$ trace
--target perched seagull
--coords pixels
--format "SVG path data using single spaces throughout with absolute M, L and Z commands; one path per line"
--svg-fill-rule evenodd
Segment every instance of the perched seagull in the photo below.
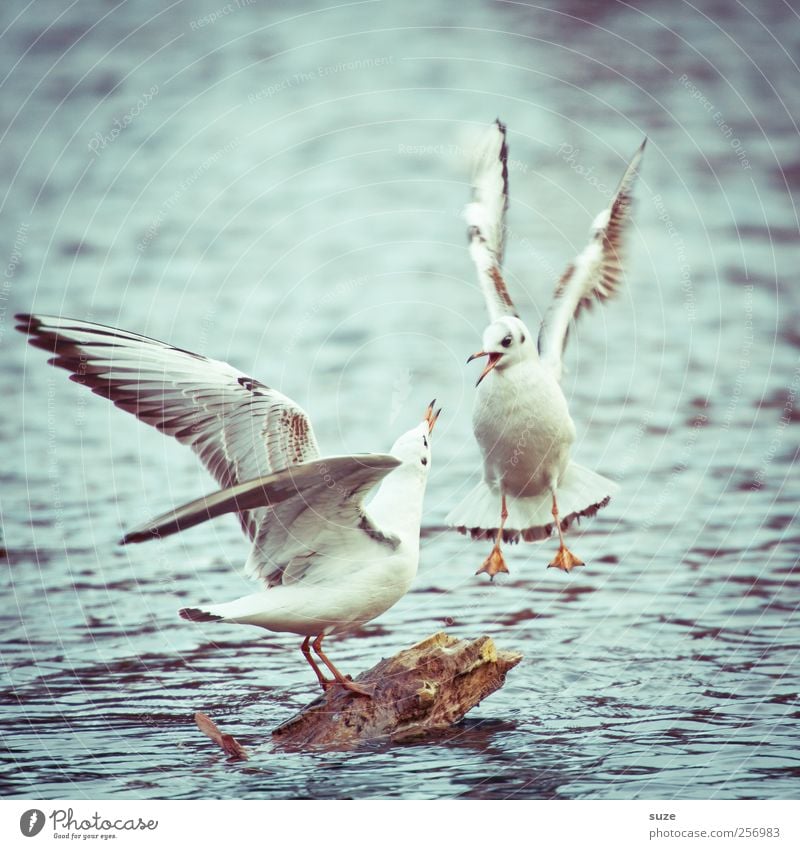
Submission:
M 417 572 L 422 504 L 431 458 L 429 438 L 439 414 L 431 403 L 421 423 L 398 438 L 389 453 L 321 458 L 307 413 L 286 396 L 226 364 L 133 333 L 77 320 L 25 314 L 18 316 L 18 329 L 30 335 L 30 343 L 54 355 L 48 362 L 71 372 L 70 378 L 193 449 L 223 489 L 148 522 L 125 535 L 122 544 L 166 536 L 227 512 L 235 512 L 253 545 L 245 571 L 266 587 L 260 592 L 229 602 L 179 610 L 180 616 L 191 621 L 221 621 L 247 624 L 304 635 L 301 651 L 325 690 L 337 683 L 358 694 L 371 695 L 343 675 L 326 656 L 321 645 L 326 635 L 354 630 L 389 609 L 407 592 Z M 328 680 L 311 654 L 312 648 L 334 678 Z M 380 482 L 380 487 L 366 508 L 364 496 Z
M 478 571 L 493 575 L 508 571 L 501 550 L 501 542 L 547 539 L 555 526 L 561 543 L 551 566 L 567 571 L 583 563 L 565 545 L 563 533 L 576 518 L 593 515 L 607 504 L 618 487 L 613 482 L 570 461 L 570 449 L 576 433 L 560 383 L 563 355 L 571 321 L 596 299 L 602 301 L 616 294 L 622 273 L 621 252 L 623 236 L 630 217 L 632 193 L 645 145 L 645 138 L 629 164 L 611 202 L 592 222 L 590 242 L 567 268 L 556 287 L 553 299 L 542 323 L 537 342 L 517 314 L 501 272 L 504 250 L 508 187 L 506 128 L 499 120 L 493 124 L 476 156 L 472 200 L 465 210 L 470 246 L 491 322 L 483 333 L 483 348 L 468 359 L 489 358 L 478 379 L 472 426 L 484 457 L 484 478 L 448 516 L 448 524 L 476 539 L 495 539 L 493 549 Z

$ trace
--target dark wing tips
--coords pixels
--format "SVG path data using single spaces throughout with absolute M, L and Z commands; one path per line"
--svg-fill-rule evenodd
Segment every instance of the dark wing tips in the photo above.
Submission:
M 622 272 L 623 253 L 626 225 L 630 217 L 634 203 L 633 194 L 647 140 L 646 135 L 630 161 L 622 177 L 611 207 L 607 224 L 599 231 L 598 235 L 602 242 L 604 261 L 602 275 L 593 293 L 598 300 L 604 300 L 612 296 L 616 291 L 619 278 Z M 581 306 L 589 306 L 582 303 Z
M 502 219 L 499 227 L 497 250 L 497 260 L 501 265 L 504 259 L 506 238 L 505 219 L 509 204 L 508 146 L 506 125 L 499 118 L 495 118 L 495 125 L 500 135 L 500 147 L 498 153 L 498 158 L 501 168 L 502 194 L 503 198 L 502 207 Z
M 140 543 L 152 538 L 153 535 L 149 532 L 137 531 L 132 531 L 127 533 L 118 541 L 118 545 L 122 546 L 134 543 Z
M 632 190 L 640 169 L 641 163 L 648 138 L 645 136 L 642 142 L 631 158 L 627 167 L 620 181 L 617 191 L 617 196 L 620 198 L 629 196 Z
M 85 360 L 80 370 L 81 359 L 79 347 L 70 338 L 61 336 L 56 328 L 48 325 L 46 317 L 22 313 L 15 316 L 17 322 L 16 329 L 28 335 L 28 341 L 31 346 L 41 349 L 53 356 L 47 361 L 51 365 L 60 367 L 72 372 L 69 376 L 71 380 L 78 382 L 86 382 L 84 373 L 76 374 L 79 370 L 85 373 L 87 365 Z
M 507 133 L 506 125 L 497 118 L 495 123 L 501 136 L 501 144 L 499 152 L 499 157 L 502 167 L 503 193 L 506 198 L 506 203 L 508 198 L 508 156 Z
M 25 333 L 31 333 L 35 332 L 41 324 L 40 320 L 36 315 L 25 313 L 17 313 L 14 318 L 18 323 L 16 329 Z
M 223 617 L 212 614 L 197 608 L 183 608 L 178 611 L 179 616 L 187 621 L 198 622 L 203 622 L 220 621 Z
M 55 353 L 56 348 L 58 344 L 58 337 L 56 333 L 51 330 L 46 328 L 42 318 L 32 314 L 24 313 L 20 313 L 15 315 L 16 324 L 15 329 L 29 336 L 29 341 L 31 345 L 41 348 L 51 353 Z
M 621 179 L 610 208 L 610 214 L 608 222 L 601 232 L 605 248 L 617 251 L 622 234 L 623 223 L 630 214 L 633 203 L 633 190 L 638 176 L 647 139 L 646 135 L 641 144 L 631 159 Z

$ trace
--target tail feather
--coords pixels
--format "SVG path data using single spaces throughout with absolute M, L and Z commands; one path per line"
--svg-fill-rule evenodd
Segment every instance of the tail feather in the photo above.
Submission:
M 612 495 L 618 490 L 617 484 L 575 463 L 570 463 L 556 492 L 559 508 L 561 529 L 565 530 L 582 517 L 591 517 L 608 504 Z M 499 529 L 502 497 L 482 480 L 447 517 L 447 523 L 463 534 L 468 534 L 474 539 L 494 539 Z M 521 539 L 530 542 L 548 538 L 556 528 L 552 513 L 552 497 L 549 491 L 537 496 L 517 498 L 506 496 L 508 515 L 503 532 L 504 542 L 517 542 Z

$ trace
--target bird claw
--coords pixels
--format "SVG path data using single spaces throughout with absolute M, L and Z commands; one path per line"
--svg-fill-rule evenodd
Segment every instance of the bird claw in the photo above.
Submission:
M 348 679 L 337 683 L 352 693 L 372 699 L 374 696 L 374 684 L 368 689 L 365 687 L 357 684 L 351 680 Z
M 489 555 L 475 574 L 477 575 L 486 572 L 489 576 L 492 581 L 495 575 L 502 572 L 509 573 L 509 572 L 499 546 L 495 545 Z
M 585 565 L 583 561 L 570 552 L 566 547 L 561 545 L 552 562 L 548 564 L 548 568 L 554 567 L 559 569 L 568 573 L 576 566 Z

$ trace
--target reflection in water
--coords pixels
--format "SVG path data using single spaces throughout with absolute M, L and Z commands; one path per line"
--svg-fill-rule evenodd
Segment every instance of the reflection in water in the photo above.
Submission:
M 773 42 L 795 19 L 779 4 L 746 13 L 720 7 L 716 22 L 667 5 L 644 14 L 626 5 L 572 3 L 568 14 L 511 3 L 468 7 L 453 21 L 444 3 L 409 12 L 399 32 L 394 4 L 336 10 L 276 25 L 275 4 L 243 8 L 197 34 L 188 4 L 172 6 L 148 24 L 140 4 L 100 19 L 89 2 L 71 8 L 49 30 L 46 3 L 31 6 L 2 38 L 7 69 L 30 48 L 4 84 L 2 162 L 11 189 L 0 214 L 10 239 L 0 286 L 0 391 L 16 402 L 0 408 L 1 575 L 8 605 L 0 613 L 3 638 L 3 794 L 49 798 L 380 797 L 547 798 L 796 797 L 798 789 L 798 553 L 796 456 L 799 382 L 795 250 L 798 228 L 787 186 L 796 186 L 796 71 Z M 293 637 L 242 634 L 241 626 L 188 626 L 174 614 L 187 599 L 234 598 L 250 586 L 235 571 L 247 554 L 234 518 L 220 520 L 159 544 L 128 550 L 114 545 L 121 530 L 213 488 L 190 454 L 73 385 L 9 328 L 13 310 L 53 311 L 135 330 L 237 364 L 293 396 L 311 413 L 323 451 L 384 450 L 434 394 L 444 406 L 427 498 L 421 574 L 412 593 L 357 638 L 336 642 L 336 658 L 345 669 L 364 668 L 441 628 L 470 639 L 486 632 L 525 656 L 504 687 L 441 739 L 341 753 L 275 753 L 266 733 L 315 695 Z M 582 167 L 612 178 L 644 132 L 650 136 L 623 296 L 582 321 L 570 341 L 565 389 L 578 429 L 576 459 L 623 484 L 611 506 L 578 530 L 588 567 L 568 577 L 547 569 L 547 546 L 508 548 L 510 575 L 492 586 L 472 576 L 485 551 L 443 529 L 443 517 L 471 484 L 478 461 L 469 423 L 474 388 L 464 364 L 485 321 L 458 214 L 468 192 L 463 156 L 472 128 L 499 115 L 507 122 L 514 169 L 507 262 L 509 284 L 522 313 L 534 324 L 564 264 L 584 242 L 588 223 L 604 201 Z M 200 708 L 256 752 L 249 763 L 229 768 L 191 723 Z M 158 93 L 104 148 L 92 151 L 89 141 L 110 131 L 155 84 Z M 729 47 L 726 32 L 752 51 L 757 70 Z M 747 149 L 748 169 L 715 114 Z M 566 143 L 577 153 L 569 164 L 557 152 Z

